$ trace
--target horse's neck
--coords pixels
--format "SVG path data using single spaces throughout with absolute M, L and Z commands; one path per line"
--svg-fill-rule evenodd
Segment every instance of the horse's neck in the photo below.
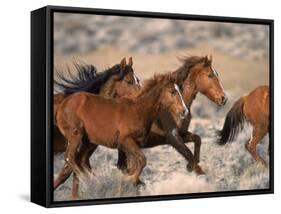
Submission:
M 150 115 L 152 118 L 155 117 L 160 107 L 160 99 L 161 89 L 158 87 L 160 86 L 156 86 L 151 90 L 147 92 L 148 93 L 142 95 L 136 99 L 136 103 L 141 111 L 145 114 Z
M 181 90 L 182 94 L 185 104 L 188 108 L 190 108 L 198 92 L 196 87 L 194 81 L 190 75 L 189 75 L 187 80 L 181 88 L 186 88 L 186 90 Z M 171 74 L 174 75 L 175 77 L 180 74 L 179 73 L 181 68 L 180 68 L 176 70 Z
M 185 91 L 184 89 L 182 95 L 184 100 L 184 101 L 187 107 L 188 106 L 190 108 L 198 92 L 198 90 L 196 88 L 195 83 L 194 85 L 193 81 L 189 80 L 190 81 L 186 81 L 188 82 L 184 84 L 182 88 L 185 88 Z
M 114 85 L 115 81 L 112 76 L 111 78 L 109 78 L 106 82 L 100 89 L 99 95 L 103 96 L 104 97 L 114 97 Z

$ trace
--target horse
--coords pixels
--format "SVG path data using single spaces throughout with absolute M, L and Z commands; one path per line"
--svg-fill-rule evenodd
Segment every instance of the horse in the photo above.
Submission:
M 247 150 L 256 161 L 261 162 L 264 166 L 268 166 L 263 158 L 257 153 L 256 146 L 264 137 L 269 131 L 269 98 L 270 100 L 269 91 L 269 86 L 265 85 L 258 87 L 252 91 L 247 95 L 240 97 L 234 104 L 227 114 L 224 123 L 222 130 L 219 131 L 219 138 L 217 142 L 220 145 L 224 145 L 228 142 L 234 141 L 236 138 L 239 132 L 243 130 L 245 121 L 246 122 L 250 123 L 253 128 L 252 134 L 250 140 L 244 145 Z
M 198 175 L 205 174 L 199 165 L 200 159 L 200 155 L 201 139 L 199 135 L 189 132 L 188 129 L 191 118 L 191 113 L 190 108 L 197 94 L 200 93 L 204 95 L 219 106 L 223 106 L 227 101 L 227 97 L 220 82 L 218 72 L 212 67 L 212 56 L 192 56 L 188 57 L 180 57 L 179 59 L 182 64 L 180 68 L 176 69 L 173 73 L 181 92 L 185 104 L 189 110 L 185 118 L 179 127 L 168 112 L 162 109 L 159 113 L 158 118 L 153 127 L 147 141 L 140 148 L 150 148 L 161 145 L 170 145 L 176 149 L 188 162 L 187 169 L 189 172 L 193 171 Z M 121 151 L 119 151 L 119 157 L 117 165 L 118 168 L 125 172 L 127 168 L 126 163 L 126 155 Z M 184 143 L 188 143 L 190 142 L 194 142 L 194 154 L 190 150 Z
M 118 149 L 126 154 L 129 180 L 135 185 L 145 184 L 138 178 L 146 164 L 146 160 L 140 146 L 144 144 L 150 131 L 153 122 L 156 118 L 161 107 L 170 112 L 176 120 L 186 115 L 187 111 L 178 88 L 172 75 L 155 75 L 154 77 L 146 81 L 144 86 L 135 98 L 121 98 L 109 99 L 86 92 L 79 92 L 71 95 L 64 100 L 58 108 L 56 118 L 58 127 L 68 141 L 68 146 L 65 155 L 65 164 L 61 172 L 63 174 L 72 170 L 74 173 L 74 177 L 77 181 L 77 176 L 85 171 L 79 164 L 77 154 L 85 152 L 83 148 L 87 143 L 91 143 L 95 149 L 100 145 L 114 149 Z M 78 193 L 72 197 L 77 198 Z M 80 145 L 80 151 L 76 152 Z
M 120 63 L 113 66 L 101 72 L 97 72 L 97 69 L 92 65 L 85 65 L 74 62 L 75 67 L 77 75 L 72 74 L 68 68 L 67 71 L 67 76 L 61 72 L 57 72 L 58 79 L 53 81 L 56 87 L 61 92 L 54 95 L 53 103 L 54 121 L 56 123 L 55 117 L 58 107 L 66 97 L 74 93 L 81 91 L 97 94 L 106 97 L 112 98 L 125 96 L 129 96 L 130 94 L 134 94 L 139 90 L 140 86 L 140 80 L 136 75 L 132 67 L 133 65 L 133 60 L 131 56 L 126 64 L 126 58 L 123 58 Z M 65 152 L 67 141 L 57 128 L 56 124 L 54 124 L 53 129 L 53 149 L 54 153 L 58 153 Z

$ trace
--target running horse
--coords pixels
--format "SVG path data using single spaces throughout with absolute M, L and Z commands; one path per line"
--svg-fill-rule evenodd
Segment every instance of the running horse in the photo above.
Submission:
M 168 112 L 164 110 L 160 111 L 157 119 L 148 137 L 148 140 L 140 147 L 145 148 L 149 148 L 161 145 L 170 145 L 176 149 L 188 162 L 187 169 L 189 172 L 193 171 L 198 175 L 204 174 L 204 172 L 199 165 L 200 159 L 200 155 L 201 139 L 199 135 L 189 132 L 188 130 L 191 118 L 191 113 L 190 108 L 197 94 L 200 93 L 204 95 L 219 106 L 225 105 L 227 98 L 219 79 L 219 75 L 212 65 L 212 56 L 193 56 L 189 57 L 182 57 L 178 59 L 183 63 L 177 70 L 173 71 L 173 75 L 176 79 L 185 104 L 189 110 L 185 118 L 179 127 Z M 127 168 L 126 163 L 126 154 L 119 150 L 119 157 L 117 165 L 118 168 L 125 172 Z M 188 143 L 190 142 L 194 142 L 194 153 L 192 153 L 184 143 Z
M 262 140 L 269 131 L 269 98 L 270 100 L 269 91 L 269 87 L 265 85 L 258 87 L 252 91 L 247 95 L 240 97 L 234 104 L 228 113 L 225 119 L 223 127 L 221 131 L 219 131 L 219 138 L 217 142 L 220 145 L 224 145 L 228 142 L 234 141 L 236 138 L 239 132 L 243 130 L 244 124 L 247 120 L 253 127 L 253 131 L 249 142 L 245 144 L 245 147 L 255 160 L 262 163 L 265 166 L 267 166 L 266 162 L 260 156 L 257 152 L 256 147 L 258 143 Z
M 73 169 L 74 175 L 74 179 L 78 182 L 78 175 L 87 173 L 87 169 L 80 166 L 80 159 L 88 149 L 91 143 L 93 151 L 100 145 L 110 148 L 122 151 L 126 156 L 126 162 L 129 180 L 135 185 L 143 184 L 139 177 L 146 164 L 146 159 L 140 147 L 145 144 L 152 125 L 158 115 L 159 110 L 163 109 L 171 114 L 175 121 L 180 121 L 179 119 L 186 115 L 187 109 L 183 101 L 174 77 L 175 76 L 171 75 L 156 75 L 152 78 L 146 81 L 144 86 L 134 98 L 120 98 L 110 99 L 85 92 L 79 92 L 71 95 L 64 99 L 57 109 L 56 119 L 58 128 L 68 141 L 68 144 L 65 155 L 65 164 L 60 174 L 70 173 Z M 78 190 L 73 197 L 78 198 Z
M 126 58 L 123 58 L 120 63 L 113 66 L 101 72 L 97 72 L 97 69 L 92 65 L 87 65 L 79 64 L 75 62 L 74 65 L 76 69 L 76 75 L 72 74 L 68 68 L 67 72 L 67 76 L 61 72 L 57 72 L 58 79 L 54 81 L 56 88 L 59 89 L 60 93 L 54 95 L 54 122 L 53 131 L 54 135 L 53 140 L 53 149 L 54 153 L 65 152 L 67 141 L 57 128 L 55 118 L 58 107 L 66 97 L 74 93 L 82 91 L 100 95 L 106 97 L 113 98 L 125 96 L 128 96 L 133 93 L 134 94 L 139 90 L 140 86 L 140 82 L 133 69 L 133 61 L 131 56 L 126 64 Z

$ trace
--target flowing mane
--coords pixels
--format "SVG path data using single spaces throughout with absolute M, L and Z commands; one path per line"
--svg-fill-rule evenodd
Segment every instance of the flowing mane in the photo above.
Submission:
M 81 65 L 76 62 L 73 62 L 77 74 L 75 76 L 68 67 L 66 71 L 67 75 L 62 72 L 57 71 L 57 80 L 54 80 L 55 87 L 56 87 L 62 92 L 66 95 L 69 95 L 76 92 L 81 91 L 93 93 L 98 94 L 101 88 L 106 82 L 108 79 L 114 75 L 119 75 L 120 80 L 124 78 L 130 71 L 130 69 L 125 69 L 125 71 L 121 71 L 119 63 L 113 66 L 114 67 L 109 68 L 99 73 L 94 65 L 89 65 L 85 64 Z
M 179 61 L 183 63 L 181 67 L 175 71 L 177 74 L 177 83 L 181 86 L 183 82 L 188 76 L 192 67 L 199 63 L 201 63 L 207 60 L 208 60 L 207 56 L 202 56 L 204 57 L 198 56 L 189 56 L 191 57 L 181 56 L 183 57 L 178 57 Z
M 168 73 L 166 74 L 153 74 L 155 75 L 151 78 L 145 81 L 143 86 L 141 90 L 137 96 L 135 97 L 141 97 L 149 91 L 153 89 L 154 87 L 163 86 L 173 81 L 175 81 L 175 78 L 173 74 L 172 73 Z

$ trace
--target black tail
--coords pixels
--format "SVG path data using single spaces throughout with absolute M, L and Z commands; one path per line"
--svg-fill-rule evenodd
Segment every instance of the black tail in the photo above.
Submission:
M 244 101 L 244 97 L 242 97 L 237 101 L 235 103 L 228 113 L 225 119 L 224 125 L 222 130 L 218 132 L 219 140 L 218 138 L 217 144 L 222 145 L 224 145 L 228 142 L 235 140 L 239 132 L 243 129 L 245 120 L 245 117 L 243 111 Z

